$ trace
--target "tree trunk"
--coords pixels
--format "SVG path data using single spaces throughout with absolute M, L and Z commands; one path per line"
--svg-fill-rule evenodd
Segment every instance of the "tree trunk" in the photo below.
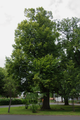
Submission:
M 63 97 L 61 97 L 61 101 L 63 104 Z
M 42 109 L 50 109 L 49 98 L 49 90 L 47 90 L 46 94 L 43 98 L 42 107 Z
M 10 109 L 11 103 L 11 95 L 10 97 L 10 101 L 8 111 L 8 113 L 10 113 Z
M 65 105 L 69 105 L 68 98 L 64 98 Z

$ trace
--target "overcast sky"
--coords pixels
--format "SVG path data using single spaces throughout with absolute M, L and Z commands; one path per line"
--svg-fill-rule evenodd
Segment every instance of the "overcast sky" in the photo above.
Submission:
M 41 6 L 45 9 L 49 11 L 52 11 L 54 19 L 60 19 L 69 17 L 69 18 L 73 17 L 77 17 L 80 18 L 80 0 L 0 0 L 0 67 L 4 67 L 5 59 L 6 55 L 8 57 L 10 57 L 11 54 L 13 49 L 12 46 L 13 43 L 14 45 L 14 32 L 17 27 L 17 24 L 21 22 L 23 20 L 27 18 L 25 17 L 24 16 L 24 9 L 27 8 L 34 8 L 41 7 Z

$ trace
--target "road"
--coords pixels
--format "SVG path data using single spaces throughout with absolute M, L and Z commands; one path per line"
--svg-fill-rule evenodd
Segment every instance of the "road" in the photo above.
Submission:
M 35 115 L 0 115 L 0 120 L 80 120 L 80 117 L 78 116 L 48 116 L 42 115 L 44 116 L 40 115 L 41 116 Z

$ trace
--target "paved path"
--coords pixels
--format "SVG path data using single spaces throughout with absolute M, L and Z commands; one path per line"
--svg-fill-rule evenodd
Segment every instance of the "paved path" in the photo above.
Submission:
M 52 105 L 64 105 L 64 103 L 49 103 Z M 25 105 L 11 105 L 11 107 L 14 107 L 23 106 Z M 0 108 L 7 107 L 9 107 L 9 105 L 3 105 L 5 106 L 0 106 Z M 76 105 L 80 105 L 80 104 L 73 104 Z M 73 105 L 71 103 L 68 105 Z
M 80 120 L 80 117 L 78 116 L 41 116 L 35 115 L 37 116 L 33 115 L 0 115 L 0 120 Z
M 14 107 L 23 106 L 25 105 L 11 105 L 11 107 Z M 10 107 L 8 106 L 10 105 L 3 105 L 5 106 L 0 106 L 0 108 Z

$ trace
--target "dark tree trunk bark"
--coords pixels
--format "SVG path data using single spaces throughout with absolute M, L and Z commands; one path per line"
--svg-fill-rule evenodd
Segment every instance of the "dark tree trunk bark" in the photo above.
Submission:
M 68 98 L 64 98 L 65 105 L 69 105 Z
M 8 113 L 10 113 L 10 109 L 11 103 L 11 95 L 10 97 L 10 101 L 8 111 Z
M 61 97 L 61 101 L 63 104 L 63 97 Z
M 43 97 L 42 108 L 43 109 L 50 109 L 49 98 L 49 90 L 46 90 L 46 96 Z

